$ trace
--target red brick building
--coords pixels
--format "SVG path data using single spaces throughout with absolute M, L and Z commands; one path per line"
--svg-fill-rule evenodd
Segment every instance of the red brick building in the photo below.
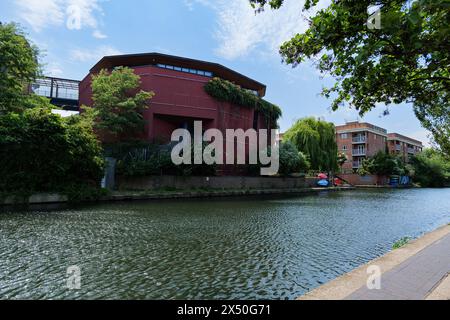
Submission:
M 421 142 L 395 133 L 389 134 L 386 129 L 378 127 L 369 123 L 356 121 L 354 122 L 348 122 L 344 125 L 336 126 L 336 131 L 337 137 L 336 139 L 339 151 L 345 153 L 348 161 L 343 165 L 342 169 L 344 173 L 349 173 L 354 172 L 361 166 L 362 160 L 373 156 L 380 151 L 394 153 L 402 155 L 404 161 L 408 162 L 408 155 L 415 154 L 421 152 L 423 147 Z
M 156 53 L 146 53 L 103 57 L 80 83 L 79 95 L 80 105 L 92 106 L 91 77 L 103 69 L 112 70 L 116 67 L 123 66 L 132 68 L 136 74 L 141 77 L 141 89 L 154 92 L 155 96 L 150 100 L 150 107 L 144 112 L 144 118 L 147 122 L 143 138 L 152 142 L 169 142 L 172 132 L 178 128 L 192 129 L 194 120 L 203 120 L 203 129 L 216 128 L 225 132 L 225 129 L 241 129 L 246 130 L 252 128 L 256 129 L 267 128 L 267 122 L 263 116 L 253 109 L 216 100 L 206 93 L 204 89 L 205 84 L 213 77 L 218 77 L 235 83 L 261 97 L 265 96 L 266 86 L 252 79 L 219 64 L 215 63 Z
M 389 133 L 388 136 L 388 149 L 391 154 L 395 154 L 401 156 L 404 161 L 408 163 L 410 156 L 411 156 L 416 154 L 422 152 L 423 148 L 422 142 L 396 133 Z

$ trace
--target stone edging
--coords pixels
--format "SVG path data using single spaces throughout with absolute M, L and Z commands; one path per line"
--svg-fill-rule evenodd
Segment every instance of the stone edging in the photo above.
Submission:
M 394 250 L 357 268 L 352 271 L 341 276 L 315 289 L 298 298 L 298 300 L 342 300 L 366 284 L 368 276 L 367 269 L 370 265 L 375 265 L 381 268 L 382 273 L 387 272 L 425 248 L 450 233 L 450 225 L 446 225 L 428 233 L 417 239 L 410 242 L 403 247 Z

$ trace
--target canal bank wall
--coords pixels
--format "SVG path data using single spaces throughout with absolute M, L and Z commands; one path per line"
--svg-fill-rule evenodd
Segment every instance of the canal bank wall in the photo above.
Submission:
M 131 190 L 113 191 L 110 195 L 101 197 L 95 201 L 91 200 L 87 200 L 83 202 L 99 202 L 122 201 L 154 200 L 175 199 L 202 198 L 235 197 L 255 196 L 274 195 L 293 195 L 312 194 L 322 192 L 330 192 L 350 190 L 356 189 L 352 187 L 339 187 L 321 188 L 315 187 L 313 188 L 267 189 L 241 189 L 219 190 L 197 190 L 193 189 L 189 190 L 176 190 L 172 191 L 162 190 L 139 190 L 129 191 Z M 67 196 L 56 194 L 38 194 L 32 196 L 27 199 L 19 201 L 13 198 L 3 200 L 0 205 L 7 205 L 28 204 L 32 205 L 37 204 L 42 204 L 65 203 L 70 202 Z
M 237 176 L 213 176 L 209 177 L 203 176 L 171 176 L 166 175 L 162 176 L 153 176 L 131 177 L 118 176 L 116 179 L 116 190 L 159 190 L 164 189 L 181 190 L 204 189 L 234 190 L 239 189 L 256 189 L 254 190 L 312 188 L 317 187 L 318 178 L 310 177 L 259 177 Z

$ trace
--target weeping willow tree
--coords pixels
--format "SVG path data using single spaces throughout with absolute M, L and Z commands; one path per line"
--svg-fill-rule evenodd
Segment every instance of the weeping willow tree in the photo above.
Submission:
M 310 117 L 298 120 L 284 135 L 284 139 L 295 144 L 299 151 L 300 151 L 307 155 L 311 164 L 311 169 L 318 170 L 335 171 L 338 167 L 337 157 L 338 153 L 336 141 L 336 136 L 334 124 Z

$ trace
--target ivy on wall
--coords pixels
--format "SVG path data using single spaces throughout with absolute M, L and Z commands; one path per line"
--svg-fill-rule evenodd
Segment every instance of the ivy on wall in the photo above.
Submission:
M 277 120 L 281 117 L 282 113 L 281 109 L 277 106 L 257 96 L 250 91 L 242 88 L 232 82 L 215 77 L 208 82 L 205 86 L 205 91 L 211 96 L 221 101 L 224 101 L 245 107 L 254 109 L 264 115 L 268 125 L 273 128 L 277 128 Z

